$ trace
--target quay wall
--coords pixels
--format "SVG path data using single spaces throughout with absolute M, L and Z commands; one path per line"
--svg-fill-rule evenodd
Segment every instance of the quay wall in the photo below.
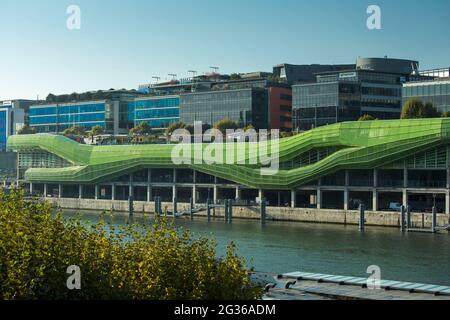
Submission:
M 267 207 L 267 221 L 280 221 L 318 223 L 323 223 L 349 225 L 358 225 L 359 221 L 359 212 L 355 211 L 316 209 L 281 207 Z M 61 198 L 45 198 L 56 207 L 63 209 L 78 210 L 112 211 L 119 212 L 128 212 L 128 201 L 110 200 L 77 199 Z M 365 216 L 367 226 L 400 227 L 400 222 L 401 218 L 399 212 L 376 212 L 366 211 Z M 260 212 L 258 207 L 233 207 L 233 219 L 245 219 L 260 220 Z M 431 228 L 432 220 L 432 215 L 429 213 L 412 213 L 411 220 L 413 228 Z M 134 201 L 134 212 L 139 213 L 154 213 L 154 202 L 144 202 Z M 450 216 L 445 214 L 437 214 L 437 226 L 441 226 L 450 224 Z M 224 218 L 224 208 L 216 208 L 211 210 L 214 218 Z M 189 204 L 185 203 L 177 203 L 177 210 L 181 212 L 189 210 Z M 172 210 L 173 203 L 162 203 L 163 210 Z M 206 210 L 205 212 L 196 213 L 195 216 L 207 216 Z

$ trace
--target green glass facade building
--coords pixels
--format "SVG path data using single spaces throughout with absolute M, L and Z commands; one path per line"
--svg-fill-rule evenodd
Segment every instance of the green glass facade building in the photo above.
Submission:
M 157 196 L 163 197 L 163 201 L 170 201 L 175 197 L 181 202 L 188 202 L 191 197 L 195 203 L 205 203 L 208 198 L 216 202 L 226 199 L 250 201 L 263 197 L 268 199 L 270 206 L 288 206 L 306 208 L 353 210 L 362 202 L 371 211 L 388 210 L 392 203 L 400 203 L 411 206 L 412 210 L 419 212 L 426 211 L 434 205 L 442 212 L 450 213 L 450 119 L 429 119 L 425 120 L 385 120 L 358 122 L 345 122 L 317 128 L 289 138 L 256 144 L 242 143 L 231 145 L 216 144 L 218 152 L 223 154 L 223 159 L 240 154 L 245 155 L 245 161 L 233 164 L 196 162 L 197 157 L 212 146 L 207 144 L 188 144 L 190 162 L 175 164 L 171 151 L 178 145 L 149 145 L 93 146 L 79 144 L 62 136 L 45 134 L 22 136 L 13 136 L 8 139 L 8 147 L 18 152 L 19 180 L 34 192 L 57 197 L 105 200 L 127 200 L 131 194 L 137 201 L 150 202 Z M 278 170 L 269 175 L 260 174 L 268 166 L 257 157 L 261 150 L 278 151 L 270 154 L 279 163 Z

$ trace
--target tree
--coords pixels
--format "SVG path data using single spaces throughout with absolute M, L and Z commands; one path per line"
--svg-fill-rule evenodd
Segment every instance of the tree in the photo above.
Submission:
M 235 130 L 239 127 L 237 123 L 234 121 L 228 118 L 225 118 L 217 122 L 213 125 L 213 128 L 217 129 L 223 133 L 221 134 L 226 134 L 226 130 L 229 129 Z
M 17 134 L 20 135 L 32 134 L 36 134 L 37 132 L 36 128 L 29 127 L 29 125 L 25 125 L 19 130 L 18 130 Z
M 261 298 L 263 290 L 251 281 L 246 270 L 245 261 L 235 253 L 235 246 L 231 243 L 223 256 L 219 257 L 216 250 L 216 243 L 210 238 L 194 236 L 190 231 L 178 229 L 169 219 L 159 218 L 151 226 L 135 225 L 121 226 L 105 225 L 103 214 L 98 225 L 87 225 L 81 221 L 64 219 L 60 212 L 56 212 L 50 203 L 36 199 L 25 199 L 22 191 L 14 189 L 7 193 L 0 189 L 0 270 L 0 300 L 217 300 L 248 300 Z M 71 264 L 77 266 L 81 272 L 81 282 L 82 290 L 68 290 L 66 284 L 70 278 L 66 271 Z
M 416 98 L 412 98 L 405 102 L 401 114 L 401 119 L 407 119 L 430 118 L 434 118 L 439 117 L 439 112 L 435 109 L 431 103 L 423 104 L 422 100 Z
M 50 93 L 46 98 L 46 102 L 51 103 L 55 103 L 56 101 L 57 100 L 55 95 Z
M 142 122 L 133 128 L 129 130 L 130 135 L 132 135 L 141 136 L 150 134 L 152 129 L 151 129 L 150 125 L 146 122 Z
M 241 75 L 240 75 L 236 73 L 232 73 L 230 76 L 230 80 L 239 80 L 241 79 Z
M 186 124 L 183 122 L 175 122 L 177 123 L 173 123 L 168 126 L 165 131 L 166 136 L 171 136 L 174 131 L 180 129 L 186 129 Z
M 98 125 L 94 127 L 93 127 L 90 132 L 91 140 L 93 142 L 95 137 L 98 135 L 100 135 L 104 133 L 104 128 L 102 126 Z
M 445 111 L 447 112 L 443 112 L 441 116 L 445 118 L 450 118 L 450 111 Z
M 70 135 L 79 136 L 85 136 L 86 134 L 86 132 L 84 128 L 79 126 L 74 126 L 72 127 L 66 128 L 63 133 L 66 136 Z
M 377 119 L 372 116 L 367 114 L 365 114 L 359 118 L 358 121 L 372 121 Z

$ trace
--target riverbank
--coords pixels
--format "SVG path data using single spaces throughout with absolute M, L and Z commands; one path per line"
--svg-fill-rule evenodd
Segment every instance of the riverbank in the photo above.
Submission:
M 284 207 L 267 207 L 267 220 L 277 221 L 298 222 L 319 223 L 349 225 L 358 225 L 360 216 L 358 211 L 296 208 Z M 63 209 L 78 210 L 110 211 L 123 212 L 128 212 L 128 201 L 123 201 L 80 199 L 56 198 L 48 198 L 46 199 L 54 205 Z M 396 212 L 377 212 L 365 211 L 366 226 L 393 227 L 400 228 L 400 213 Z M 233 218 L 240 219 L 259 220 L 261 215 L 258 207 L 235 207 L 233 210 Z M 411 220 L 411 224 L 413 228 L 431 228 L 432 222 L 432 217 L 431 213 L 412 213 Z M 154 202 L 144 202 L 134 201 L 134 212 L 143 213 L 151 213 L 155 212 Z M 437 214 L 437 225 L 442 226 L 450 224 L 450 215 L 442 214 Z M 215 218 L 224 218 L 224 208 L 215 208 L 212 213 Z M 190 208 L 188 203 L 178 203 L 176 208 L 180 211 L 186 211 Z M 173 203 L 162 203 L 162 209 L 172 210 Z M 207 212 L 201 212 L 194 214 L 197 216 L 206 216 Z

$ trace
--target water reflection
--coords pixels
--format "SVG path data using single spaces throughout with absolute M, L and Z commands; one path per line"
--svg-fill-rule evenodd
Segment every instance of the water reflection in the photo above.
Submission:
M 360 233 L 357 226 L 348 226 L 277 222 L 270 222 L 262 227 L 257 221 L 233 220 L 233 224 L 226 224 L 222 219 L 209 222 L 205 219 L 197 218 L 193 221 L 186 219 L 175 219 L 176 226 L 192 230 L 196 236 L 203 236 L 216 239 L 218 246 L 218 253 L 223 256 L 227 244 L 232 241 L 237 244 L 239 254 L 245 257 L 256 270 L 277 273 L 300 271 L 365 277 L 367 266 L 376 265 L 381 268 L 383 279 L 441 284 L 450 286 L 450 234 L 440 234 L 401 233 L 398 229 L 390 228 L 367 227 L 365 233 Z M 125 214 L 107 214 L 104 215 L 105 221 L 117 226 L 130 222 Z M 78 214 L 85 223 L 97 223 L 101 217 L 97 212 L 83 212 Z M 133 219 L 134 223 L 151 226 L 154 217 L 148 215 L 134 214 Z M 75 212 L 65 212 L 64 217 L 75 217 Z

